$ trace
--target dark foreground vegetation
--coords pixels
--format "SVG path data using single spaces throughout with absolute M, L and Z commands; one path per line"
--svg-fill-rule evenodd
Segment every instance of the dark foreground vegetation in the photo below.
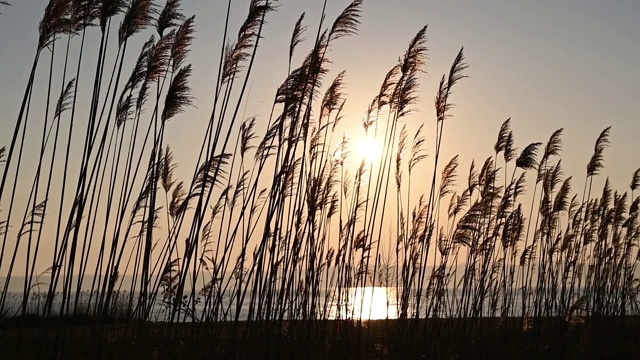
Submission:
M 597 138 L 584 175 L 565 176 L 561 160 L 563 129 L 555 130 L 546 141 L 518 146 L 509 119 L 502 124 L 496 140 L 486 140 L 494 155 L 470 166 L 466 176 L 459 176 L 459 158 L 442 159 L 448 121 L 453 121 L 454 91 L 469 70 L 462 48 L 437 82 L 433 117 L 418 111 L 419 83 L 427 67 L 427 26 L 419 28 L 398 60 L 381 79 L 380 89 L 356 89 L 371 92 L 372 101 L 366 109 L 349 109 L 346 103 L 346 72 L 335 73 L 329 82 L 332 46 L 357 34 L 363 1 L 355 0 L 331 22 L 323 10 L 312 27 L 305 13 L 293 23 L 284 79 L 272 94 L 256 95 L 273 101 L 269 118 L 242 118 L 262 41 L 268 34 L 267 18 L 285 2 L 250 0 L 246 19 L 236 28 L 230 20 L 231 8 L 245 2 L 227 0 L 218 20 L 225 27 L 219 57 L 211 60 L 214 94 L 197 94 L 212 101 L 211 115 L 204 121 L 206 131 L 191 134 L 186 112 L 191 106 L 189 51 L 195 36 L 196 20 L 183 14 L 181 0 L 49 0 L 40 25 L 33 63 L 15 123 L 6 127 L 11 141 L 0 149 L 0 238 L 0 358 L 420 358 L 637 358 L 640 243 L 640 171 L 630 172 L 630 189 L 616 190 L 602 177 L 611 128 L 605 128 Z M 360 322 L 350 307 L 349 289 L 372 286 L 395 288 L 393 320 Z M 378 159 L 358 159 L 343 125 L 362 112 L 362 136 L 376 138 L 383 148 Z M 178 169 L 168 142 L 175 121 L 189 135 L 182 142 L 201 141 L 193 169 Z M 44 81 L 46 96 L 33 90 Z
M 223 322 L 192 325 L 173 325 L 166 323 L 116 323 L 109 321 L 98 329 L 90 318 L 43 319 L 26 317 L 3 323 L 2 358 L 30 359 L 42 358 L 115 359 L 129 358 L 152 359 L 414 359 L 620 359 L 635 358 L 640 350 L 640 318 L 628 317 L 624 319 L 600 318 L 589 318 L 579 323 L 570 323 L 562 318 L 530 319 L 526 325 L 518 318 L 449 319 L 407 320 L 344 321 L 330 320 L 309 322 L 299 321 L 286 321 L 280 324 L 269 322 L 255 324 Z

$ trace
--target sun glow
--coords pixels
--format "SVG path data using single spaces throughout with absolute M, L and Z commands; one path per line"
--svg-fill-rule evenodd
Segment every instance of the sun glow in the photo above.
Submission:
M 359 139 L 357 146 L 357 153 L 360 159 L 364 160 L 368 165 L 380 159 L 382 155 L 383 150 L 382 145 L 378 140 L 370 136 L 366 136 Z
M 396 292 L 395 288 L 383 287 L 359 287 L 346 289 L 345 290 L 342 298 L 343 304 L 334 304 L 333 317 L 348 318 L 367 320 L 392 319 L 397 318 Z

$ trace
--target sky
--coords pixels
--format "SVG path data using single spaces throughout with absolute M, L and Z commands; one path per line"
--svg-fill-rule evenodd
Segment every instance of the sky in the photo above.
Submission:
M 347 69 L 348 112 L 357 124 L 387 71 L 402 53 L 413 35 L 425 24 L 429 25 L 429 62 L 422 83 L 417 121 L 433 124 L 434 112 L 432 102 L 440 75 L 445 73 L 459 48 L 464 46 L 469 65 L 468 76 L 457 88 L 453 99 L 457 106 L 445 134 L 445 156 L 460 153 L 462 164 L 491 155 L 493 143 L 501 122 L 511 116 L 519 149 L 533 141 L 545 141 L 556 128 L 565 127 L 564 165 L 567 173 L 582 178 L 597 135 L 605 126 L 612 126 L 612 146 L 606 153 L 607 172 L 616 188 L 626 187 L 632 171 L 640 165 L 640 145 L 635 138 L 640 132 L 639 114 L 640 72 L 635 70 L 640 58 L 640 45 L 636 40 L 640 27 L 640 3 L 632 0 L 502 1 L 498 0 L 470 1 L 367 0 L 364 5 L 359 35 L 340 41 L 333 49 L 331 75 Z M 13 127 L 35 49 L 38 25 L 46 0 L 15 0 L 12 7 L 4 8 L 0 20 L 0 122 L 5 129 Z M 209 114 L 215 73 L 221 38 L 225 0 L 184 0 L 184 14 L 196 14 L 197 36 L 190 59 L 194 67 L 192 85 L 197 109 L 189 111 L 188 127 L 174 126 L 172 136 L 177 159 L 188 164 L 193 148 L 179 140 L 189 136 L 187 130 L 204 126 Z M 293 26 L 301 12 L 306 12 L 308 25 L 315 30 L 322 0 L 282 0 L 278 12 L 271 14 L 252 83 L 247 115 L 258 115 L 258 123 L 266 117 L 276 87 L 285 78 L 287 69 L 286 51 Z M 232 19 L 237 25 L 244 18 L 248 1 L 233 0 Z M 349 2 L 344 0 L 328 0 L 328 19 L 333 19 Z M 0 144 L 9 143 L 11 130 L 0 133 Z
M 443 155 L 445 160 L 459 153 L 461 166 L 465 170 L 473 158 L 478 163 L 491 156 L 500 124 L 511 117 L 517 146 L 521 149 L 531 142 L 545 142 L 555 129 L 565 128 L 563 162 L 566 175 L 576 178 L 574 189 L 582 188 L 586 165 L 592 153 L 595 139 L 605 127 L 611 126 L 611 147 L 605 154 L 605 172 L 615 189 L 626 191 L 633 171 L 640 166 L 640 71 L 640 43 L 636 40 L 640 30 L 640 2 L 632 0 L 499 1 L 365 0 L 359 34 L 336 42 L 329 55 L 332 60 L 328 80 L 346 69 L 347 104 L 344 131 L 354 137 L 359 136 L 361 121 L 386 72 L 394 65 L 418 30 L 428 24 L 429 61 L 421 83 L 420 101 L 409 121 L 413 124 L 426 123 L 427 149 L 432 149 L 435 120 L 433 101 L 440 76 L 447 72 L 459 49 L 464 47 L 469 68 L 453 94 L 454 109 L 445 129 Z M 195 108 L 173 120 L 168 129 L 167 139 L 179 164 L 178 176 L 187 178 L 192 172 L 211 107 L 224 21 L 225 0 L 183 0 L 185 15 L 196 14 L 196 37 L 189 60 L 195 68 L 191 82 Z M 38 22 L 46 4 L 46 0 L 12 0 L 13 6 L 3 8 L 0 20 L 0 129 L 0 146 L 9 144 L 36 46 Z M 287 53 L 292 29 L 301 12 L 306 12 L 307 38 L 313 38 L 323 0 L 280 0 L 277 12 L 270 14 L 250 84 L 250 95 L 244 109 L 244 117 L 257 116 L 258 129 L 264 129 L 275 90 L 287 75 Z M 233 0 L 231 19 L 234 33 L 246 15 L 248 0 Z M 331 22 L 350 1 L 328 0 L 328 18 Z M 88 37 L 87 64 L 95 58 L 98 39 L 95 33 Z M 34 96 L 43 99 L 47 76 L 39 73 Z M 150 35 L 149 31 L 136 37 L 131 46 L 134 53 Z M 31 136 L 27 153 L 35 154 L 40 138 Z M 311 46 L 309 41 L 304 43 L 296 58 L 298 62 Z M 31 116 L 42 120 L 44 110 L 36 107 Z M 44 73 L 49 57 L 44 55 L 39 70 Z M 92 73 L 87 66 L 81 73 L 85 78 Z M 53 84 L 61 84 L 60 74 L 55 74 Z

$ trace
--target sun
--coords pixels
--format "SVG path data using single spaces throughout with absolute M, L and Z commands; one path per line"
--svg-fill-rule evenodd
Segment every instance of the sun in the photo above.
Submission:
M 357 153 L 359 158 L 367 164 L 371 164 L 375 161 L 379 160 L 382 155 L 382 144 L 378 140 L 373 137 L 365 136 L 360 138 L 357 144 Z

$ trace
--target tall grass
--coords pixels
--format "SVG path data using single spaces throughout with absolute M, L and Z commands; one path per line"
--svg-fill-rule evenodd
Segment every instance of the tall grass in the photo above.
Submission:
M 565 176 L 561 160 L 563 129 L 556 130 L 546 143 L 525 144 L 518 152 L 510 118 L 500 127 L 492 158 L 472 164 L 462 180 L 460 158 L 442 159 L 442 147 L 448 137 L 445 127 L 454 115 L 455 88 L 463 85 L 469 68 L 462 48 L 440 81 L 434 102 L 435 122 L 417 123 L 409 115 L 418 111 L 419 81 L 427 66 L 427 27 L 420 28 L 397 63 L 385 74 L 362 123 L 363 135 L 376 138 L 384 147 L 379 159 L 359 159 L 352 151 L 354 139 L 343 135 L 348 72 L 332 74 L 330 54 L 335 42 L 349 42 L 357 34 L 363 2 L 355 0 L 332 22 L 327 20 L 325 3 L 316 29 L 304 14 L 294 23 L 288 55 L 288 75 L 277 89 L 268 119 L 244 118 L 243 112 L 267 20 L 279 5 L 269 0 L 250 0 L 246 20 L 235 30 L 229 20 L 233 3 L 228 0 L 219 61 L 211 112 L 204 134 L 191 134 L 189 141 L 200 135 L 201 146 L 191 177 L 175 163 L 165 135 L 191 106 L 189 51 L 196 31 L 195 18 L 183 15 L 180 0 L 169 0 L 161 6 L 150 0 L 50 0 L 45 10 L 33 64 L 9 145 L 0 149 L 2 218 L 0 265 L 4 278 L 0 301 L 0 315 L 32 312 L 45 317 L 86 314 L 101 320 L 92 327 L 101 334 L 114 314 L 141 321 L 166 320 L 169 337 L 180 335 L 180 323 L 230 324 L 230 344 L 257 334 L 274 337 L 269 353 L 277 356 L 292 333 L 308 339 L 328 333 L 335 341 L 352 321 L 361 327 L 362 317 L 348 311 L 349 289 L 376 286 L 395 288 L 400 342 L 416 347 L 438 330 L 419 319 L 459 318 L 454 333 L 473 331 L 485 318 L 517 319 L 514 326 L 527 328 L 533 319 L 563 317 L 572 324 L 593 316 L 621 317 L 638 312 L 639 204 L 640 169 L 634 173 L 629 191 L 614 191 L 607 180 L 600 194 L 593 186 L 604 167 L 610 127 L 601 132 L 583 178 Z M 23 292 L 18 310 L 7 302 L 17 259 L 25 259 Z M 33 178 L 22 168 L 33 161 L 23 154 L 26 138 L 41 140 Z M 46 99 L 34 97 L 33 87 L 42 66 L 49 67 Z M 130 38 L 148 36 L 130 69 Z M 17 186 L 33 184 L 25 206 L 16 205 Z M 45 117 L 37 126 L 28 126 L 30 109 L 43 108 Z M 434 168 L 427 181 L 415 181 L 417 167 Z M 79 94 L 91 94 L 87 114 L 78 109 Z M 96 65 L 92 79 L 80 79 L 82 67 Z M 88 32 L 100 33 L 99 45 L 84 42 Z M 97 51 L 96 64 L 85 64 L 85 51 Z M 68 60 L 77 56 L 76 74 L 68 74 Z M 52 255 L 39 251 L 44 242 L 54 243 Z M 49 278 L 43 292 L 33 290 L 42 285 L 39 274 Z M 427 127 L 435 125 L 435 139 L 426 138 Z M 58 85 L 62 89 L 57 103 L 50 97 Z M 25 208 L 21 222 L 12 216 L 18 208 Z M 368 332 L 355 340 L 369 342 Z M 573 192 L 574 186 L 583 186 L 582 194 Z M 338 318 L 331 326 L 323 320 Z

